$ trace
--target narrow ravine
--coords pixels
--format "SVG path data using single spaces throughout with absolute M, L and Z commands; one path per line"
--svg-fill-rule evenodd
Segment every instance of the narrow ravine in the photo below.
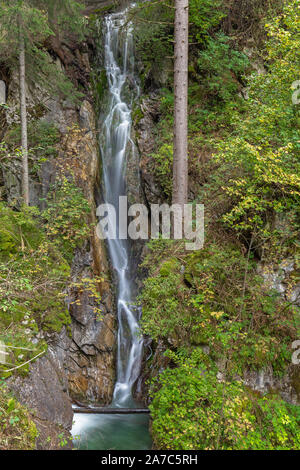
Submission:
M 113 205 L 118 215 L 119 197 L 127 195 L 126 178 L 126 168 L 127 158 L 130 152 L 135 152 L 135 147 L 131 137 L 131 112 L 132 104 L 139 94 L 139 88 L 135 75 L 135 68 L 132 26 L 127 19 L 127 9 L 120 12 L 110 14 L 104 18 L 104 62 L 108 84 L 107 113 L 105 117 L 100 119 L 99 127 L 101 131 L 99 141 L 103 171 L 103 198 L 105 203 Z M 134 271 L 130 261 L 131 257 L 131 248 L 127 239 L 107 239 L 111 264 L 116 276 L 117 290 L 118 337 L 117 364 L 117 377 L 113 397 L 112 408 L 134 408 L 138 406 L 133 399 L 132 388 L 140 373 L 143 350 L 143 342 L 138 323 L 140 314 L 139 310 L 135 305 Z M 79 436 L 77 447 L 84 449 L 148 449 L 152 445 L 148 429 L 149 419 L 147 415 L 100 415 L 76 414 L 72 432 L 73 436 Z
M 107 76 L 109 92 L 109 111 L 103 125 L 103 142 L 101 146 L 104 186 L 104 201 L 118 209 L 120 196 L 126 196 L 126 157 L 127 153 L 134 150 L 134 143 L 130 140 L 131 128 L 131 113 L 130 104 L 138 93 L 138 87 L 134 77 L 134 58 L 132 33 L 130 23 L 124 28 L 126 20 L 126 11 L 105 17 L 105 67 Z M 132 296 L 133 288 L 132 271 L 130 263 L 130 246 L 127 240 L 115 239 L 108 239 L 108 244 L 111 261 L 117 276 L 118 289 L 117 302 L 119 331 L 118 332 L 117 381 L 115 388 L 113 402 L 115 406 L 128 406 L 132 405 L 131 389 L 139 374 L 143 346 L 135 310 L 131 305 L 134 300 Z M 130 90 L 127 85 L 130 78 Z

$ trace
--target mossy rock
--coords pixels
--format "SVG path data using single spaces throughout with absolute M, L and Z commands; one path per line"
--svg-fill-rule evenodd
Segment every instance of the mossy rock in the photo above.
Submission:
M 42 326 L 43 330 L 50 330 L 59 333 L 64 325 L 68 327 L 71 323 L 71 318 L 67 308 L 63 309 L 61 304 L 59 305 L 57 310 L 52 307 L 52 310 L 48 314 L 46 320 L 43 324 Z
M 177 259 L 173 257 L 163 263 L 160 269 L 160 275 L 163 277 L 168 277 L 170 274 L 178 272 L 180 268 L 180 264 L 178 260 Z
M 186 258 L 186 264 L 185 268 L 184 277 L 187 282 L 192 285 L 195 278 L 198 277 L 201 270 L 201 265 L 203 261 L 203 257 L 204 255 L 203 251 L 196 251 L 196 252 L 190 255 Z
M 95 87 L 96 97 L 98 103 L 101 103 L 102 100 L 105 92 L 107 89 L 108 85 L 106 72 L 103 68 L 99 74 L 96 79 L 95 83 Z
M 69 326 L 71 323 L 71 318 L 68 310 L 63 300 L 58 298 L 59 292 L 51 292 L 51 297 L 46 298 L 39 295 L 32 304 L 31 308 L 37 323 L 41 329 L 45 331 L 49 331 L 60 332 L 63 326 Z
M 132 120 L 135 126 L 137 126 L 141 120 L 144 116 L 144 114 L 140 106 L 136 106 L 133 111 L 132 114 Z
M 35 212 L 35 208 L 29 208 L 25 209 L 21 212 L 14 211 L 10 208 L 2 203 L 0 203 L 0 216 L 1 220 L 0 235 L 0 259 L 5 260 L 12 255 L 22 251 L 24 246 L 33 249 L 37 248 L 43 239 L 43 235 L 41 231 L 34 222 L 33 215 Z

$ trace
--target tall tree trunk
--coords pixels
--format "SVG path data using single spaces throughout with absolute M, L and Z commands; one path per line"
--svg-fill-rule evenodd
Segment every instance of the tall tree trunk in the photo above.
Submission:
M 172 196 L 173 204 L 179 204 L 182 206 L 187 203 L 188 185 L 188 155 L 187 134 L 188 112 L 188 0 L 175 0 L 175 41 L 174 54 L 175 58 L 174 63 L 174 92 L 175 96 L 174 103 L 174 149 L 173 172 L 173 194 Z
M 20 27 L 19 40 L 19 80 L 20 102 L 21 133 L 22 164 L 22 192 L 24 203 L 29 206 L 29 186 L 28 163 L 28 150 L 27 127 L 27 120 L 26 97 L 25 74 L 25 46 L 23 34 Z

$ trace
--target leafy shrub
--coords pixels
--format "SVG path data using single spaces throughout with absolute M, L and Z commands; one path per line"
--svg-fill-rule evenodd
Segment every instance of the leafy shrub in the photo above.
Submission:
M 82 242 L 88 235 L 90 231 L 85 219 L 90 210 L 88 202 L 85 198 L 82 191 L 73 182 L 68 180 L 65 176 L 56 184 L 47 201 L 47 208 L 42 215 L 47 222 L 46 227 L 48 236 L 53 240 L 56 240 L 63 245 L 68 255 L 70 250 Z
M 39 229 L 36 224 L 35 218 L 38 214 L 37 208 L 31 207 L 24 207 L 21 212 L 13 211 L 6 205 L 2 202 L 0 202 L 1 225 L 0 230 L 0 260 L 6 260 L 12 257 L 12 255 L 18 252 L 22 246 L 28 245 L 28 239 L 30 239 L 30 245 L 33 249 L 37 247 L 41 241 L 42 237 L 41 231 Z
M 173 145 L 165 143 L 159 148 L 157 153 L 152 154 L 151 157 L 155 160 L 154 169 L 155 175 L 161 186 L 166 197 L 170 198 L 172 194 L 172 175 L 173 153 Z
M 197 40 L 199 43 L 203 43 L 207 41 L 210 37 L 209 33 L 216 27 L 219 25 L 220 21 L 224 18 L 225 14 L 224 6 L 222 0 L 192 0 L 189 2 L 189 6 L 190 24 L 191 22 L 190 30 L 193 40 Z
M 28 139 L 30 146 L 29 148 L 33 150 L 43 151 L 45 156 L 55 155 L 57 151 L 56 149 L 56 145 L 59 141 L 59 131 L 54 125 L 42 120 L 35 120 L 29 122 L 28 127 Z M 15 125 L 10 128 L 5 137 L 5 142 L 11 147 L 21 146 L 21 130 L 20 125 Z
M 290 359 L 290 344 L 297 336 L 297 309 L 288 303 L 283 303 L 278 294 L 264 286 L 261 277 L 257 274 L 255 262 L 246 259 L 236 247 L 226 245 L 221 247 L 214 243 L 207 244 L 206 248 L 187 255 L 179 244 L 165 245 L 165 250 L 157 249 L 153 240 L 151 241 L 152 252 L 143 263 L 150 269 L 150 276 L 145 280 L 141 298 L 143 310 L 142 325 L 145 333 L 157 341 L 162 340 L 168 345 L 189 349 L 195 346 L 206 345 L 210 348 L 212 357 L 217 360 L 226 358 L 228 374 L 242 373 L 244 368 L 251 367 L 258 368 L 269 362 L 273 365 L 275 373 L 281 373 Z M 159 240 L 158 243 L 159 249 L 164 242 Z
M 63 291 L 70 273 L 70 267 L 55 245 L 47 240 L 46 235 L 40 227 L 40 220 L 37 209 L 25 207 L 20 212 L 14 211 L 3 203 L 0 203 L 0 214 L 2 223 L 0 231 L 0 339 L 5 345 L 13 347 L 6 365 L 1 365 L 2 370 L 18 367 L 17 371 L 24 374 L 28 371 L 29 363 L 19 368 L 20 366 L 40 353 L 47 350 L 47 345 L 37 336 L 40 330 L 60 331 L 63 325 L 69 326 L 70 316 L 65 305 Z
M 173 54 L 174 7 L 167 2 L 150 2 L 147 4 L 138 5 L 132 13 L 135 26 L 134 31 L 137 54 L 145 67 L 144 78 L 149 76 L 156 77 L 158 73 L 164 70 L 166 64 Z M 219 0 L 190 0 L 189 5 L 190 30 L 191 42 L 196 42 L 204 45 L 209 36 L 209 32 L 218 25 L 224 16 L 224 12 L 222 8 L 222 2 Z
M 283 14 L 269 22 L 266 26 L 268 33 L 267 51 L 268 71 L 264 74 L 253 74 L 249 81 L 249 98 L 247 110 L 239 118 L 235 115 L 234 131 L 219 146 L 219 153 L 216 160 L 220 165 L 220 173 L 228 180 L 222 186 L 224 199 L 224 192 L 230 200 L 230 208 L 222 219 L 227 225 L 239 233 L 251 232 L 259 239 L 268 239 L 275 233 L 274 218 L 286 214 L 296 221 L 299 211 L 300 181 L 299 176 L 299 132 L 298 128 L 299 108 L 293 104 L 291 86 L 299 74 L 300 49 L 299 18 L 297 11 L 297 2 L 291 0 L 285 4 Z M 296 222 L 295 229 L 299 228 Z
M 188 359 L 170 354 L 173 360 L 177 361 L 178 366 L 174 369 L 168 369 L 161 373 L 157 382 L 152 391 L 154 398 L 150 408 L 153 420 L 152 426 L 155 446 L 159 449 L 184 450 L 287 450 L 300 450 L 300 437 L 299 426 L 300 412 L 299 407 L 289 405 L 276 395 L 261 396 L 249 391 L 239 382 L 226 382 L 218 380 L 215 368 L 200 350 L 195 350 L 192 356 Z
M 216 38 L 208 40 L 206 48 L 199 53 L 198 68 L 204 77 L 201 81 L 201 86 L 205 87 L 210 95 L 214 98 L 221 99 L 226 102 L 231 100 L 238 92 L 241 85 L 238 79 L 244 74 L 249 62 L 247 56 L 231 47 L 230 38 L 221 33 Z
M 16 399 L 9 394 L 1 380 L 0 381 L 0 450 L 33 450 L 35 447 L 35 442 L 38 435 L 37 429 L 28 412 Z

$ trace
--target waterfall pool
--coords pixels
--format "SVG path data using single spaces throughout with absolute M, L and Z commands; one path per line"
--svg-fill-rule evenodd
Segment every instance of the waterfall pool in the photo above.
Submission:
M 114 414 L 110 415 L 96 414 L 95 415 L 74 413 L 74 422 L 72 432 L 75 447 L 80 450 L 150 450 L 152 444 L 149 432 L 149 415 L 145 414 L 136 414 L 120 415 Z

